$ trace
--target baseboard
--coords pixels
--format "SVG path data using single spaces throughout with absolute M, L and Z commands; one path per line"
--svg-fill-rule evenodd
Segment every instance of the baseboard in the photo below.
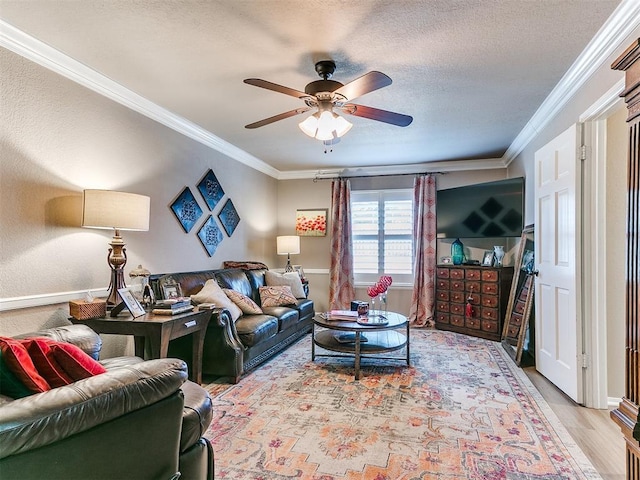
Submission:
M 609 408 L 613 408 L 618 407 L 622 400 L 622 398 L 610 397 L 608 397 L 607 400 L 607 404 Z

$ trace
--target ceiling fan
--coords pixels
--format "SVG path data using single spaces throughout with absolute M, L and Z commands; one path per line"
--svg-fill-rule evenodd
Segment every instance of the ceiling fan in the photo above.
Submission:
M 246 129 L 254 129 L 297 115 L 316 109 L 312 115 L 298 125 L 302 131 L 309 136 L 322 141 L 326 144 L 335 144 L 353 125 L 335 112 L 362 117 L 402 127 L 408 126 L 414 120 L 411 116 L 356 104 L 349 103 L 356 98 L 392 84 L 391 78 L 379 71 L 372 71 L 346 84 L 341 83 L 330 79 L 335 71 L 336 65 L 332 60 L 323 60 L 315 64 L 316 71 L 323 80 L 317 80 L 306 85 L 304 92 L 270 82 L 265 80 L 252 78 L 244 80 L 244 83 L 292 96 L 303 100 L 306 106 L 283 113 L 246 125 Z

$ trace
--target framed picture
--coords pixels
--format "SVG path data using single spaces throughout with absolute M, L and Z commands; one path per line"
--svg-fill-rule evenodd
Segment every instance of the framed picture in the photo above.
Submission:
M 199 230 L 197 234 L 203 246 L 210 257 L 214 254 L 218 246 L 223 240 L 223 235 L 220 229 L 219 229 L 213 216 L 211 215 Z
M 240 218 L 231 200 L 232 199 L 228 199 L 218 215 L 218 218 L 222 224 L 225 231 L 228 237 L 231 237 L 237 226 L 240 221 Z
M 170 207 L 186 233 L 189 233 L 195 224 L 202 215 L 203 214 L 202 210 L 198 204 L 189 187 L 185 187 L 179 195 L 174 201 Z
M 213 210 L 221 199 L 223 198 L 225 193 L 217 178 L 210 168 L 198 184 L 198 188 L 207 205 L 210 210 Z
M 482 263 L 483 266 L 492 266 L 493 264 L 494 256 L 494 252 L 492 251 L 485 251 Z
M 301 280 L 304 280 L 305 278 L 304 272 L 302 266 L 300 265 L 294 265 L 292 266 L 295 272 L 297 272 Z
M 135 297 L 133 293 L 130 288 L 122 288 L 117 290 L 124 303 L 134 318 L 144 315 L 146 313 L 143 307 Z
M 296 235 L 301 236 L 326 236 L 327 232 L 327 209 L 306 209 L 302 210 L 297 210 L 296 215 Z
M 177 284 L 166 284 L 162 286 L 164 299 L 170 299 L 182 297 L 182 293 L 180 285 L 176 283 Z

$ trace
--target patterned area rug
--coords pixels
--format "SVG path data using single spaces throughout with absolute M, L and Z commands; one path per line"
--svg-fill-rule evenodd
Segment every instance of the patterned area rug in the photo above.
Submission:
M 355 382 L 353 375 L 353 359 L 317 357 L 315 363 L 310 360 L 310 336 L 306 337 L 234 385 L 211 384 L 207 387 L 214 397 L 214 419 L 206 435 L 212 441 L 215 454 L 215 478 L 237 480 L 303 479 L 322 480 L 355 479 L 370 480 L 481 479 L 531 480 L 536 479 L 601 479 L 523 372 L 509 358 L 498 343 L 448 332 L 416 329 L 411 332 L 411 368 L 399 361 L 363 359 L 362 379 Z

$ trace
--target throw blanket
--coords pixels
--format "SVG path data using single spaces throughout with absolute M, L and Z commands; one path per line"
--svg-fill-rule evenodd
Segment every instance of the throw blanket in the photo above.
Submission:
M 245 270 L 250 270 L 269 269 L 264 263 L 251 261 L 223 261 L 223 268 L 227 269 L 228 268 L 239 268 Z

